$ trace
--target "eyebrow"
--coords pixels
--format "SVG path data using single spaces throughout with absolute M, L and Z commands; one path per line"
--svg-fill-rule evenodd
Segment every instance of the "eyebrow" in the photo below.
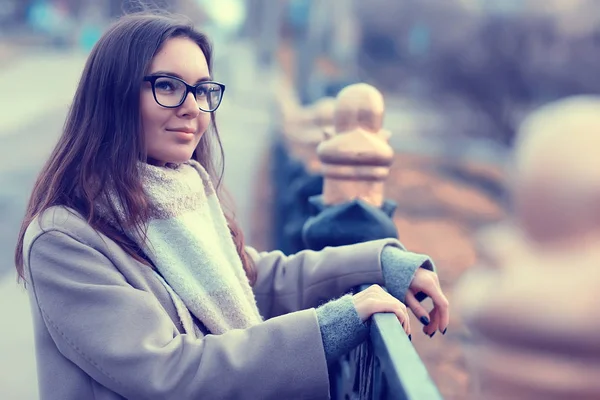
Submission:
M 156 75 L 167 75 L 171 76 L 176 77 L 185 81 L 185 79 L 180 75 L 174 72 L 168 71 L 157 71 L 150 74 L 151 76 Z M 213 79 L 209 76 L 206 76 L 201 78 L 196 81 L 196 84 L 203 82 L 210 81 Z

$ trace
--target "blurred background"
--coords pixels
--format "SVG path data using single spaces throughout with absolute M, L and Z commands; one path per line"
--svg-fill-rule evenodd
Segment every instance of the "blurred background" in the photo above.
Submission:
M 270 172 L 274 164 L 271 146 L 282 129 L 277 116 L 279 83 L 286 82 L 302 105 L 309 105 L 326 96 L 335 96 L 342 87 L 355 82 L 367 82 L 383 92 L 386 104 L 384 127 L 392 132 L 390 143 L 397 154 L 386 188 L 388 198 L 399 204 L 394 219 L 403 242 L 410 250 L 430 254 L 438 265 L 442 285 L 452 301 L 452 288 L 461 274 L 478 263 L 474 236 L 484 226 L 502 220 L 507 214 L 505 165 L 518 124 L 529 111 L 545 103 L 571 94 L 600 93 L 600 10 L 597 0 L 167 0 L 153 2 L 151 6 L 188 15 L 215 42 L 215 78 L 227 85 L 227 92 L 218 115 L 225 148 L 225 182 L 236 204 L 237 214 L 250 244 L 264 250 L 289 246 L 273 215 L 278 201 Z M 27 300 L 23 290 L 16 285 L 12 259 L 16 236 L 34 179 L 61 132 L 62 125 L 88 52 L 108 25 L 121 14 L 144 8 L 139 1 L 107 0 L 0 0 L 0 316 L 0 399 L 37 399 L 32 331 Z M 446 399 L 464 399 L 471 379 L 459 344 L 469 335 L 456 318 L 443 338 L 414 337 L 413 342 Z

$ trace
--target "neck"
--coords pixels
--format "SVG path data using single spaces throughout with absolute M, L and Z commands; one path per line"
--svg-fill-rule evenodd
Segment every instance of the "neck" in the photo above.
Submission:
M 154 166 L 163 167 L 168 163 L 149 157 L 147 159 L 147 164 L 154 165 Z

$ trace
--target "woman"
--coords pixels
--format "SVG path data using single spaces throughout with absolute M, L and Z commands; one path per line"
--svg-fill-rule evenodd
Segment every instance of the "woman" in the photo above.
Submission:
M 34 320 L 40 394 L 42 399 L 209 399 L 328 398 L 327 365 L 367 338 L 367 319 L 375 312 L 395 312 L 408 334 L 410 327 L 404 300 L 425 325 L 424 333 L 444 332 L 448 324 L 448 305 L 427 257 L 405 252 L 396 240 L 385 240 L 314 252 L 307 251 L 287 257 L 278 252 L 260 253 L 246 247 L 235 221 L 223 214 L 217 195 L 220 179 L 214 166 L 212 141 L 218 139 L 214 115 L 226 87 L 211 80 L 211 51 L 206 37 L 195 31 L 189 23 L 158 15 L 127 15 L 109 29 L 92 50 L 84 70 L 62 136 L 34 187 L 16 250 L 16 263 L 20 276 L 28 282 Z M 364 284 L 386 284 L 395 298 L 376 285 L 354 296 L 347 294 L 355 285 Z M 414 296 L 420 291 L 431 297 L 435 306 L 429 315 Z

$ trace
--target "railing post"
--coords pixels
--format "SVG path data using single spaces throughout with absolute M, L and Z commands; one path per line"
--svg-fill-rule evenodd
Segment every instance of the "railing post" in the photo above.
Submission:
M 287 136 L 305 124 L 306 111 L 301 105 L 292 88 L 284 78 L 277 83 L 276 95 L 274 101 L 275 120 L 272 150 L 272 158 L 270 174 L 273 182 L 274 192 L 274 207 L 272 240 L 275 247 L 287 255 L 292 252 L 288 241 L 284 234 L 284 228 L 288 218 L 289 187 L 291 182 L 306 174 L 305 168 L 300 161 L 291 156 Z
M 319 250 L 327 246 L 336 246 L 398 236 L 392 217 L 396 207 L 395 203 L 384 199 L 384 182 L 388 175 L 394 153 L 387 141 L 390 133 L 382 129 L 384 106 L 383 98 L 380 92 L 373 87 L 365 84 L 354 84 L 343 89 L 337 96 L 334 119 L 335 134 L 331 135 L 318 146 L 317 152 L 324 180 L 322 195 L 315 196 L 310 199 L 313 209 L 313 216 L 305 223 L 303 236 L 306 247 L 310 249 Z
M 316 102 L 312 105 L 304 109 L 297 119 L 295 124 L 286 131 L 285 138 L 287 147 L 290 151 L 290 155 L 303 163 L 308 173 L 313 175 L 317 175 L 321 173 L 321 164 L 317 153 L 317 149 L 320 143 L 326 138 L 333 135 L 334 127 L 335 98 L 325 97 Z
M 281 183 L 280 214 L 278 240 L 278 248 L 288 255 L 305 249 L 302 237 L 302 230 L 306 221 L 310 216 L 310 209 L 309 198 L 321 193 L 323 181 L 320 171 L 320 162 L 316 153 L 317 147 L 324 137 L 329 136 L 333 130 L 333 115 L 335 98 L 323 98 L 312 106 L 303 108 L 297 104 L 293 107 L 288 106 L 280 148 L 281 158 L 287 158 L 286 164 L 290 167 L 290 171 Z
M 306 248 L 319 250 L 327 246 L 339 246 L 383 238 L 397 237 L 398 233 L 392 218 L 396 204 L 384 198 L 384 182 L 388 175 L 394 153 L 388 142 L 390 133 L 382 129 L 384 106 L 383 97 L 377 89 L 365 84 L 355 84 L 345 88 L 338 94 L 335 105 L 334 122 L 335 133 L 329 132 L 316 150 L 324 181 L 322 194 L 309 198 L 313 209 L 313 215 L 304 226 L 303 238 Z M 418 355 L 410 343 L 398 321 L 392 314 L 377 314 L 372 319 L 370 340 L 349 353 L 330 369 L 332 399 L 419 399 L 437 400 L 441 398 Z
M 598 339 L 600 328 L 598 289 L 600 285 L 600 171 L 597 153 L 600 146 L 600 98 L 582 97 L 568 99 L 546 106 L 529 116 L 519 130 L 514 160 L 512 190 L 514 216 L 510 221 L 487 230 L 480 237 L 483 265 L 467 273 L 455 291 L 459 295 L 455 300 L 473 339 L 466 345 L 469 362 L 476 381 L 471 398 L 492 400 L 509 399 L 600 399 L 600 347 Z

